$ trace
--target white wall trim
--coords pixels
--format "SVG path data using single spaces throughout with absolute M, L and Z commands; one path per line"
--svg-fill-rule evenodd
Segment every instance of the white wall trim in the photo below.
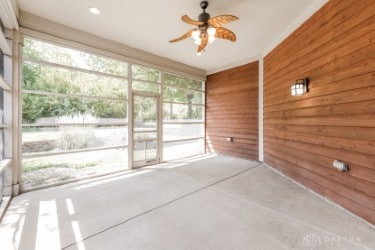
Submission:
M 4 33 L 0 30 L 0 48 L 3 52 L 6 55 L 11 56 L 11 50 L 9 46 Z
M 18 12 L 18 8 L 16 0 L 0 0 L 0 17 L 5 27 L 9 29 L 14 29 L 19 30 L 18 19 L 17 21 Z
M 259 147 L 258 152 L 259 157 L 258 158 L 259 161 L 262 162 L 264 161 L 264 134 L 263 129 L 264 119 L 263 121 L 264 115 L 264 107 L 263 109 L 264 104 L 263 99 L 264 101 L 264 93 L 263 89 L 264 83 L 264 74 L 263 76 L 264 67 L 263 56 L 260 56 L 258 60 L 259 69 L 258 78 L 259 76 L 258 85 L 258 114 L 258 143 Z
M 12 145 L 13 143 L 12 152 L 13 157 L 12 178 L 12 193 L 14 196 L 19 194 L 20 188 L 22 169 L 21 165 L 22 161 L 21 155 L 22 141 L 22 98 L 20 98 L 22 95 L 20 87 L 20 83 L 22 82 L 22 49 L 20 32 L 16 31 L 13 31 L 13 41 L 12 45 L 13 49 L 12 72 L 12 88 L 13 92 L 12 97 Z
M 314 14 L 325 4 L 330 0 L 316 0 L 311 3 L 309 7 L 307 8 L 285 29 L 271 42 L 267 45 L 262 54 L 265 56 L 269 53 L 283 41 L 293 32 L 312 16 Z
M 132 65 L 128 63 L 128 99 L 127 106 L 128 132 L 128 170 L 131 170 L 133 167 L 133 150 L 134 146 L 133 139 L 133 111 L 133 97 L 132 84 L 133 80 L 132 71 Z
M 11 91 L 11 87 L 6 83 L 2 76 L 0 76 L 0 88 L 1 88 L 7 91 Z

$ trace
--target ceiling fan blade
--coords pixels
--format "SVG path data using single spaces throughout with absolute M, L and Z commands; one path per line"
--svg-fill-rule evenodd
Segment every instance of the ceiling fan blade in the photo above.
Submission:
M 229 22 L 238 20 L 239 18 L 235 16 L 231 15 L 220 15 L 209 19 L 208 22 L 209 25 L 215 27 L 215 28 L 220 27 L 225 24 L 229 23 Z
M 197 25 L 197 26 L 205 24 L 202 22 L 200 22 L 192 19 L 186 15 L 185 15 L 180 19 L 186 23 L 193 25 Z
M 171 43 L 177 42 L 185 39 L 191 36 L 192 32 L 197 29 L 193 29 L 191 30 L 190 30 L 186 33 L 180 37 L 169 41 Z
M 233 42 L 237 41 L 236 40 L 236 35 L 231 31 L 230 30 L 223 27 L 217 27 L 216 30 L 215 37 L 232 41 Z
M 198 46 L 198 48 L 197 53 L 198 53 L 202 52 L 208 43 L 208 37 L 207 35 L 203 35 L 201 38 L 201 45 Z

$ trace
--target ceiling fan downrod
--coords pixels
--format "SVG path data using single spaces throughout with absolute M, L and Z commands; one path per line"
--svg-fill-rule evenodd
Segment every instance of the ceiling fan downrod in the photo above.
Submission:
M 210 14 L 205 11 L 208 6 L 208 1 L 202 1 L 200 4 L 201 7 L 203 11 L 198 17 L 198 21 L 202 22 L 207 23 L 210 18 Z

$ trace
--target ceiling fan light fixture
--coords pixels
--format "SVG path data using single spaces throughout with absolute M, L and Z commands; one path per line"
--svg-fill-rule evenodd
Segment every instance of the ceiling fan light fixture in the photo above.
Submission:
M 195 44 L 197 45 L 201 45 L 202 41 L 202 40 L 199 36 L 196 40 L 195 38 Z
M 203 11 L 198 17 L 198 20 L 194 20 L 189 17 L 190 16 L 184 15 L 180 18 L 185 23 L 197 26 L 196 28 L 190 30 L 180 37 L 173 39 L 168 42 L 172 43 L 177 42 L 185 39 L 191 36 L 194 40 L 195 44 L 198 45 L 197 54 L 199 57 L 202 53 L 207 45 L 208 44 L 214 42 L 216 38 L 225 39 L 234 42 L 236 41 L 236 35 L 230 30 L 223 27 L 222 26 L 230 22 L 238 20 L 238 17 L 231 15 L 222 15 L 216 16 L 211 18 L 209 13 L 205 11 L 208 6 L 208 1 L 202 1 L 200 5 Z
M 211 43 L 215 41 L 215 39 L 216 29 L 213 27 L 209 27 L 207 30 L 208 38 L 208 42 Z
M 196 29 L 198 30 L 194 30 L 192 33 L 192 35 L 191 35 L 194 40 L 198 39 L 199 37 L 200 39 L 200 30 Z
M 93 14 L 95 15 L 99 15 L 100 14 L 100 10 L 98 8 L 94 7 L 89 7 L 89 11 Z
M 210 37 L 214 37 L 216 33 L 216 29 L 213 27 L 209 27 L 207 30 L 207 32 Z

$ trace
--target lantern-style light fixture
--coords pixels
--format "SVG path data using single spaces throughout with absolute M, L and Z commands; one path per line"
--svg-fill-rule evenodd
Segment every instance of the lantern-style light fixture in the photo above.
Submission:
M 302 95 L 307 92 L 308 92 L 308 78 L 302 78 L 304 79 L 299 79 L 295 81 L 296 82 L 291 85 L 291 95 L 293 96 L 297 96 Z

